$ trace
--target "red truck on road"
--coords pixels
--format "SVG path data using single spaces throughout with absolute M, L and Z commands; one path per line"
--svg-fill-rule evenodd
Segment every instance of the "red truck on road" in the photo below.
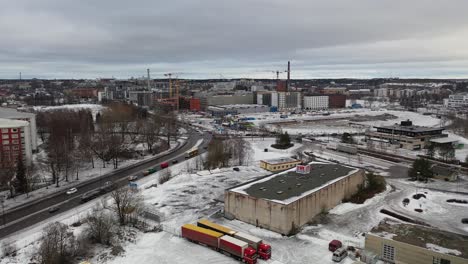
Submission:
M 245 233 L 239 232 L 218 224 L 216 224 L 206 219 L 201 219 L 197 222 L 197 226 L 208 229 L 230 236 L 247 243 L 256 250 L 258 254 L 261 259 L 267 260 L 271 258 L 271 245 L 264 243 L 262 239 L 256 237 Z
M 227 235 L 211 230 L 203 228 L 190 224 L 186 224 L 181 227 L 182 236 L 190 241 L 201 244 L 205 245 L 223 253 L 231 256 L 248 264 L 257 264 L 257 255 L 255 249 L 249 246 L 248 243 Z

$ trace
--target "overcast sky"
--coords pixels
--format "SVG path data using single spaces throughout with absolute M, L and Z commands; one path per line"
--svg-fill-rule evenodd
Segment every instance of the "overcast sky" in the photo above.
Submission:
M 115 77 L 119 78 L 138 77 L 146 74 L 146 69 L 150 67 L 153 78 L 163 78 L 163 73 L 176 72 L 184 78 L 254 77 L 275 78 L 274 70 L 285 70 L 288 59 L 292 62 L 292 78 L 352 77 L 358 78 L 395 77 L 468 78 L 468 0 L 462 0 L 232 0 L 164 0 L 0 0 L 0 78 L 17 78 L 21 71 L 24 78 L 97 78 Z

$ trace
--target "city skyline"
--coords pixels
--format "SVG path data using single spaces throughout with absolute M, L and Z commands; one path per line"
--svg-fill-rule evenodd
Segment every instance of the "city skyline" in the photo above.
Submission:
M 468 19 L 464 14 L 468 3 L 461 1 L 438 2 L 416 1 L 409 3 L 402 1 L 361 1 L 357 4 L 343 1 L 328 1 L 324 3 L 316 1 L 241 1 L 223 2 L 207 0 L 196 3 L 181 0 L 176 3 L 153 1 L 141 1 L 137 3 L 122 1 L 81 2 L 46 0 L 39 3 L 34 1 L 8 2 L 3 4 L 0 13 L 0 32 L 4 37 L 0 46 L 0 78 L 18 78 L 21 71 L 24 78 L 127 78 L 144 76 L 147 68 L 151 69 L 153 78 L 164 78 L 163 74 L 169 72 L 181 72 L 180 77 L 197 79 L 208 78 L 276 78 L 275 70 L 286 70 L 286 61 L 292 60 L 292 79 L 327 78 L 369 78 L 382 77 L 421 78 L 467 78 L 466 69 L 468 65 L 468 52 L 465 48 L 468 43 Z

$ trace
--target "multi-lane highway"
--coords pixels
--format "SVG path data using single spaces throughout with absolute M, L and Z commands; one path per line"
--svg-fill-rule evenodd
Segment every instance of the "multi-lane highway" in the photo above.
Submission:
M 207 133 L 202 133 L 190 130 L 187 142 L 181 147 L 161 157 L 150 159 L 132 166 L 122 168 L 114 172 L 109 173 L 98 178 L 81 183 L 77 186 L 78 191 L 70 195 L 65 194 L 65 192 L 54 194 L 39 200 L 20 207 L 15 208 L 5 213 L 0 220 L 2 224 L 4 220 L 6 225 L 2 225 L 0 229 L 0 239 L 13 233 L 47 219 L 57 213 L 66 211 L 72 209 L 80 204 L 82 195 L 90 191 L 97 190 L 102 187 L 104 183 L 110 181 L 116 186 L 122 186 L 128 184 L 128 176 L 136 175 L 140 174 L 143 170 L 153 167 L 163 162 L 167 162 L 171 165 L 174 160 L 180 162 L 185 160 L 185 152 L 194 147 L 201 138 L 203 141 L 199 147 L 199 154 L 201 154 L 211 139 L 211 134 Z M 49 213 L 48 209 L 52 207 L 57 207 L 60 209 L 55 213 Z

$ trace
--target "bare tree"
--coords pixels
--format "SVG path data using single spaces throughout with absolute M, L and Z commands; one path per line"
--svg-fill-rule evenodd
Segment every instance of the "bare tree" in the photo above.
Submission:
M 72 263 L 74 257 L 76 252 L 76 241 L 72 231 L 68 229 L 68 226 L 64 224 L 59 222 L 55 222 L 48 225 L 44 228 L 41 243 L 37 252 L 36 256 L 40 264 L 63 264 Z
M 170 180 L 171 176 L 171 172 L 169 168 L 166 169 L 160 173 L 158 180 L 159 184 L 162 184 Z
M 145 122 L 142 129 L 142 133 L 143 141 L 145 142 L 147 149 L 150 153 L 153 153 L 153 145 L 159 141 L 159 137 L 161 133 L 161 119 L 157 116 L 159 115 L 153 115 L 151 119 L 148 119 L 146 123 Z
M 126 225 L 132 214 L 138 213 L 138 211 L 142 209 L 142 200 L 139 192 L 127 186 L 115 190 L 111 193 L 111 197 L 112 201 L 111 210 L 117 215 L 120 225 Z
M 116 223 L 114 219 L 111 215 L 107 213 L 103 207 L 98 206 L 93 208 L 92 213 L 90 213 L 86 219 L 87 228 L 85 229 L 86 235 L 87 233 L 88 238 L 97 243 L 107 245 L 111 244 L 112 240 L 116 233 Z
M 230 149 L 231 149 L 230 153 L 232 154 L 232 158 L 237 165 L 241 166 L 245 164 L 250 156 L 250 152 L 252 151 L 250 144 L 244 139 L 241 137 L 235 137 L 227 141 L 227 145 L 228 144 Z
M 208 169 L 213 169 L 219 167 L 225 167 L 229 165 L 229 161 L 231 154 L 231 150 L 228 144 L 226 144 L 220 139 L 213 139 L 208 146 L 208 152 L 207 156 L 206 165 Z

